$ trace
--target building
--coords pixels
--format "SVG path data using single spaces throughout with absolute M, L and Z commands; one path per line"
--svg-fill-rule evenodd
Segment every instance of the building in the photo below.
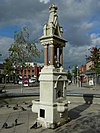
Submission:
M 93 69 L 94 63 L 93 61 L 89 61 L 84 65 L 80 66 L 80 77 L 81 81 L 86 83 L 90 85 L 100 84 L 100 82 L 99 75 L 97 78 L 95 70 L 91 69 L 92 67 Z
M 88 61 L 86 64 L 86 70 L 91 70 L 89 69 L 93 68 L 94 64 L 94 62 L 92 61 Z
M 80 65 L 80 72 L 82 72 L 86 71 L 86 65 L 82 65 L 81 67 Z
M 33 77 L 37 78 L 38 80 L 39 76 L 39 73 L 43 67 L 43 64 L 37 63 L 38 64 L 30 63 L 26 63 L 26 66 L 22 68 L 19 72 L 19 75 L 25 77 L 25 76 L 30 78 Z

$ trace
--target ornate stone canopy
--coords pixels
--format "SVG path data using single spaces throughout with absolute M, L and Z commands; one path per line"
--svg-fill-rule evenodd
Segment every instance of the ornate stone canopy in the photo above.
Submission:
M 58 20 L 57 9 L 56 5 L 52 4 L 49 8 L 50 15 L 49 16 L 48 22 L 44 25 L 44 29 L 42 30 L 44 30 L 43 35 L 40 39 L 41 44 L 44 46 L 44 65 L 50 65 L 54 65 L 56 68 L 56 64 L 57 60 L 58 60 L 59 64 L 59 66 L 62 66 L 63 62 L 63 47 L 65 47 L 65 43 L 67 42 L 63 37 L 63 31 L 61 26 L 60 25 Z M 50 64 L 49 64 L 48 57 L 48 47 L 50 47 Z M 59 56 L 59 57 L 56 57 L 58 56 L 57 54 L 57 51 L 59 51 Z M 59 58 L 60 59 L 58 59 L 56 58 Z

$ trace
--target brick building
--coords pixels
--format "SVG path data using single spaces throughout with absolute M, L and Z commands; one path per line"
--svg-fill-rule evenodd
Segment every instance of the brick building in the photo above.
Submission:
M 39 73 L 43 67 L 43 65 L 39 64 L 35 65 L 32 63 L 27 64 L 26 62 L 26 67 L 23 67 L 23 71 L 22 69 L 19 73 L 19 75 L 24 77 L 25 76 L 31 78 L 29 77 L 34 77 L 39 78 Z
M 92 83 L 92 85 L 94 85 L 96 81 L 95 75 L 95 71 L 90 68 L 93 68 L 94 63 L 92 61 L 88 61 L 85 65 L 80 66 L 80 75 L 82 82 L 84 82 L 88 84 L 90 84 L 91 81 Z

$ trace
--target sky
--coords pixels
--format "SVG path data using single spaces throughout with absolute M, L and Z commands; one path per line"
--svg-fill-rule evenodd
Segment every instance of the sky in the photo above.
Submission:
M 10 46 L 14 41 L 13 36 L 14 38 L 14 32 L 18 31 L 23 28 L 23 27 L 28 26 L 31 32 L 31 37 L 32 35 L 33 40 L 39 40 L 39 39 L 43 34 L 43 27 L 45 23 L 47 23 L 49 15 L 49 7 L 53 2 L 58 8 L 58 17 L 60 25 L 63 27 L 64 37 L 68 42 L 67 44 L 66 42 L 66 46 L 64 49 L 64 55 L 63 60 L 65 69 L 66 68 L 71 68 L 75 65 L 79 65 L 77 66 L 84 65 L 86 62 L 86 55 L 90 54 L 88 49 L 95 46 L 100 47 L 100 0 L 0 0 L 0 54 L 2 54 L 2 56 L 0 56 L 0 62 L 4 61 L 5 57 L 6 59 L 8 55 L 8 50 Z M 37 60 L 42 63 L 43 63 L 43 55 L 41 55 L 40 59 Z M 38 44 L 38 48 L 43 48 L 40 43 Z

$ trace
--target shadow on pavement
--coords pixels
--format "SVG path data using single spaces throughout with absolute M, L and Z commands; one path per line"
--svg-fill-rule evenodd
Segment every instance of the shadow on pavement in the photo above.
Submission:
M 64 129 L 64 133 L 66 132 L 67 133 L 100 133 L 100 111 L 98 110 L 99 111 L 88 113 L 87 115 L 83 116 L 80 118 L 74 121 L 65 127 L 67 128 Z
M 81 116 L 81 112 L 82 112 L 88 108 L 89 108 L 90 104 L 88 104 L 84 103 L 84 104 L 78 106 L 70 110 L 69 111 L 68 113 L 71 120 L 79 118 Z
M 93 94 L 83 94 L 83 98 L 85 101 L 85 103 L 74 108 L 70 110 L 69 111 L 68 113 L 70 118 L 73 119 L 75 119 L 81 116 L 80 113 L 87 109 L 88 107 L 89 109 L 89 107 L 93 102 Z

